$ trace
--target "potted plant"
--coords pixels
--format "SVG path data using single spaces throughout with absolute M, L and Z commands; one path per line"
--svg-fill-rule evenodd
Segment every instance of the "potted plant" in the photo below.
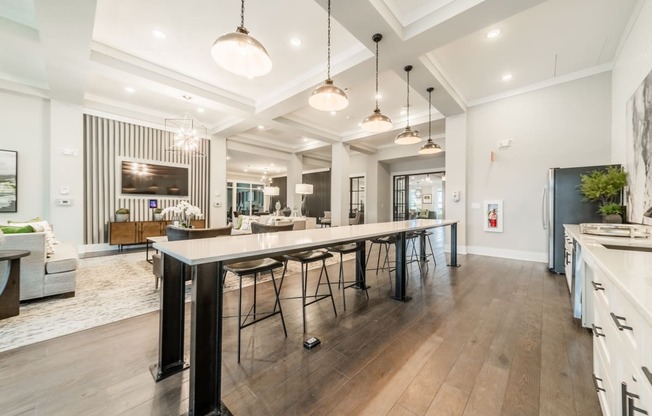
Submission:
M 154 208 L 153 211 L 153 220 L 156 221 L 162 221 L 164 218 L 163 209 L 161 208 Z
M 614 166 L 610 166 L 605 169 L 592 171 L 584 175 L 580 175 L 580 190 L 585 200 L 599 202 L 598 212 L 603 216 L 603 221 L 607 223 L 622 223 L 623 206 L 616 201 L 621 194 L 623 188 L 627 183 L 627 174 L 622 168 Z
M 116 222 L 124 222 L 129 221 L 130 216 L 130 212 L 128 208 L 120 208 L 115 211 L 115 218 Z

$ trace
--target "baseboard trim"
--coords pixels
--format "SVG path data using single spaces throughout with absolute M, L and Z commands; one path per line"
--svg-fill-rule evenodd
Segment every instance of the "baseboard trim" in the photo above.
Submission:
M 478 246 L 466 246 L 468 254 L 474 254 L 495 257 L 537 262 L 547 263 L 547 253 L 536 252 L 516 250 L 500 249 L 490 247 Z

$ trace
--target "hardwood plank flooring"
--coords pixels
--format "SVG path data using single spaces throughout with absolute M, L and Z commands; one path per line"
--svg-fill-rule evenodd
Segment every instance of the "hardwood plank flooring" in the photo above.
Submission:
M 403 416 L 444 415 L 558 415 L 565 416 L 600 415 L 599 403 L 591 382 L 592 344 L 590 333 L 574 324 L 564 277 L 548 274 L 545 264 L 472 255 L 460 256 L 461 268 L 447 268 L 439 237 L 435 236 L 438 266 L 431 263 L 420 274 L 416 264 L 410 265 L 408 293 L 414 297 L 409 303 L 394 302 L 387 273 L 368 272 L 369 301 L 362 292 L 347 288 L 347 311 L 342 310 L 342 293 L 333 286 L 338 314 L 335 318 L 329 299 L 307 307 L 308 334 L 302 333 L 302 311 L 300 299 L 282 302 L 289 336 L 284 338 L 278 316 L 252 326 L 242 331 L 242 363 L 236 364 L 237 325 L 235 319 L 225 317 L 223 381 L 223 400 L 235 415 L 379 415 Z M 180 415 L 188 410 L 188 371 L 154 384 L 147 366 L 157 361 L 158 313 L 152 313 L 0 354 L 0 414 L 9 416 L 44 415 Z M 225 314 L 237 313 L 237 291 L 225 294 Z M 299 279 L 291 277 L 284 282 L 283 296 L 300 290 Z M 303 339 L 315 335 L 323 344 L 310 352 L 302 347 Z M 268 282 L 258 286 L 258 296 L 269 301 L 274 291 Z M 244 303 L 252 299 L 251 287 L 243 292 Z M 338 270 L 336 264 L 328 269 L 335 282 Z M 353 261 L 345 264 L 345 273 L 353 274 Z M 375 265 L 375 252 L 369 263 Z

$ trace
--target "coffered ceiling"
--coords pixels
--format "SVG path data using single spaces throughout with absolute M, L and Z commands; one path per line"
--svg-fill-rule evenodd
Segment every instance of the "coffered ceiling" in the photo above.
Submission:
M 210 48 L 217 37 L 239 26 L 240 2 L 236 0 L 69 0 L 61 3 L 50 0 L 0 0 L 0 88 L 80 103 L 90 109 L 162 125 L 164 118 L 180 116 L 188 109 L 217 136 L 229 138 L 229 171 L 240 172 L 248 166 L 274 166 L 283 174 L 289 153 L 304 153 L 307 167 L 327 167 L 332 143 L 344 141 L 354 150 L 370 154 L 393 145 L 393 138 L 406 126 L 406 89 L 404 65 L 412 64 L 410 124 L 427 136 L 428 105 L 426 88 L 433 85 L 433 137 L 445 148 L 444 117 L 466 111 L 468 107 L 527 90 L 609 70 L 636 8 L 637 0 L 332 0 L 332 75 L 337 86 L 348 89 L 349 107 L 335 114 L 319 112 L 306 105 L 310 92 L 326 78 L 326 0 L 247 0 L 244 26 L 267 48 L 274 65 L 269 75 L 250 80 L 224 71 L 211 59 Z M 374 32 L 385 36 L 380 43 L 380 109 L 394 121 L 394 131 L 373 136 L 360 130 L 359 123 L 374 109 Z M 495 28 L 501 32 L 490 40 L 486 34 Z M 293 38 L 301 40 L 299 47 L 290 43 Z M 182 96 L 192 96 L 189 105 Z M 501 78 L 510 73 L 510 81 Z

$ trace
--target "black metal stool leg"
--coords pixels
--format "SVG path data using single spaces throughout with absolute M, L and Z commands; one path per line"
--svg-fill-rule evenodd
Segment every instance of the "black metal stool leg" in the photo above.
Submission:
M 303 329 L 303 333 L 306 333 L 306 317 L 305 313 L 306 303 L 306 297 L 307 275 L 307 269 L 305 275 L 304 274 L 304 265 L 302 262 L 301 267 L 302 290 L 302 309 Z
M 278 304 L 279 311 L 285 336 L 287 339 L 287 334 L 286 325 L 284 320 L 284 316 L 282 310 L 282 308 L 279 296 L 280 296 L 280 288 L 277 288 L 277 287 L 274 276 L 274 271 L 273 269 L 269 272 L 271 272 L 271 276 L 275 292 L 276 298 L 276 302 L 273 311 L 274 314 L 276 311 L 276 305 Z
M 335 316 L 337 316 L 337 313 L 333 295 L 330 283 L 328 272 L 326 268 L 325 260 L 322 260 L 322 269 L 325 273 L 327 284 L 327 285 L 330 295 Z
M 241 274 L 239 277 L 239 291 L 238 314 L 238 337 L 237 358 L 237 362 L 240 363 L 241 343 L 241 337 L 242 323 L 241 319 L 242 309 L 241 310 L 242 302 L 242 281 L 243 277 Z

